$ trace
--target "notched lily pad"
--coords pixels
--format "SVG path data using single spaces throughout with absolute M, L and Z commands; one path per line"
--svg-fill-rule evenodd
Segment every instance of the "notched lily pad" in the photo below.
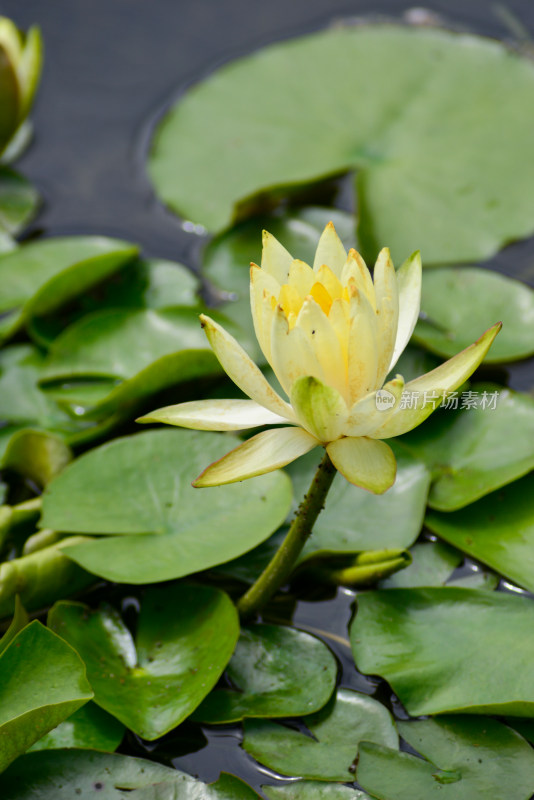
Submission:
M 60 724 L 36 742 L 30 749 L 31 751 L 42 750 L 53 750 L 65 748 L 75 748 L 96 749 L 109 752 L 113 752 L 120 744 L 124 734 L 125 728 L 119 721 L 99 707 L 93 702 L 89 702 Z
M 194 714 L 194 719 L 207 723 L 226 723 L 238 721 L 244 718 L 279 717 L 299 716 L 317 711 L 325 705 L 334 690 L 337 671 L 337 665 L 333 655 L 321 641 L 310 635 L 292 628 L 274 625 L 258 624 L 243 629 L 233 655 L 225 671 L 234 689 L 215 689 L 204 701 Z
M 94 611 L 80 603 L 62 602 L 55 605 L 49 615 L 49 626 L 74 647 L 85 662 L 89 680 L 95 692 L 95 702 L 144 739 L 154 740 L 178 725 L 196 708 L 217 682 L 231 656 L 239 635 L 239 623 L 235 608 L 225 593 L 212 587 L 178 584 L 171 587 L 152 588 L 144 595 L 135 641 L 117 613 L 109 607 Z

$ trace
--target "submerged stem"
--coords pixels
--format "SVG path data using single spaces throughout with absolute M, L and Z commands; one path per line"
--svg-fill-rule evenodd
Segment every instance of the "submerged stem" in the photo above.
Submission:
M 308 491 L 300 505 L 298 511 L 282 544 L 271 561 L 256 581 L 238 602 L 237 607 L 241 617 L 245 620 L 253 616 L 264 606 L 280 587 L 286 583 L 305 544 L 313 529 L 314 524 L 319 514 L 323 508 L 326 497 L 336 473 L 336 470 L 326 451 L 318 468 Z

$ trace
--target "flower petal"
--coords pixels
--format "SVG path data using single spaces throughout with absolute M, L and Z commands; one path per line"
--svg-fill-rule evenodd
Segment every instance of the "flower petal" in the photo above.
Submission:
M 274 413 L 284 417 L 290 421 L 294 421 L 294 416 L 291 408 L 272 388 L 256 365 L 233 337 L 207 315 L 200 315 L 201 322 L 211 346 L 222 367 L 233 382 L 250 398 Z
M 209 466 L 192 484 L 197 488 L 226 484 L 257 476 L 274 470 L 284 466 L 316 447 L 319 443 L 315 438 L 301 428 L 295 427 L 288 427 L 264 431 L 251 438 Z
M 288 322 L 282 309 L 278 307 L 273 315 L 271 339 L 271 356 L 270 363 L 277 378 L 286 393 L 290 396 L 292 384 L 299 378 L 307 375 L 311 375 L 321 380 L 325 379 L 311 344 L 306 336 L 300 328 L 294 327 L 290 330 Z
M 396 273 L 388 248 L 383 248 L 379 254 L 374 269 L 374 283 L 376 300 L 378 355 L 378 383 L 382 384 L 388 372 L 393 353 L 397 335 L 399 304 Z
M 420 254 L 418 250 L 405 261 L 397 272 L 397 280 L 399 299 L 398 327 L 393 355 L 389 366 L 388 373 L 394 367 L 410 339 L 418 319 L 421 301 L 422 267 Z
M 350 327 L 348 345 L 348 402 L 353 403 L 375 389 L 379 384 L 377 379 L 378 359 L 378 348 L 377 339 L 378 335 L 376 314 L 365 294 L 361 293 L 356 287 L 351 288 L 352 295 L 350 301 Z
M 328 318 L 317 302 L 309 296 L 304 302 L 295 324 L 295 329 L 300 329 L 305 335 L 313 351 L 316 360 L 324 377 L 324 381 L 327 385 L 332 386 L 344 397 L 347 393 L 347 362 L 343 354 L 343 349 L 336 333 Z M 309 372 L 301 371 L 300 375 L 312 375 L 317 378 L 316 369 Z
M 344 265 L 347 259 L 347 253 L 338 235 L 332 222 L 329 222 L 322 233 L 316 250 L 313 267 L 315 273 L 323 265 L 327 265 L 333 272 L 336 276 L 340 276 Z
M 322 442 L 327 442 L 337 439 L 340 435 L 347 418 L 348 411 L 345 402 L 339 392 L 311 376 L 299 378 L 294 384 L 291 391 L 291 403 L 298 420 L 309 432 Z
M 346 286 L 353 280 L 359 291 L 364 293 L 373 308 L 376 308 L 375 292 L 373 282 L 369 270 L 360 254 L 355 249 L 351 248 L 348 253 L 347 260 L 343 268 L 341 275 L 341 282 L 343 286 Z
M 502 327 L 502 323 L 498 323 L 483 334 L 477 341 L 429 373 L 407 383 L 403 394 L 408 398 L 414 398 L 414 407 L 401 403 L 381 426 L 369 435 L 380 439 L 398 436 L 411 430 L 420 424 L 439 406 L 447 392 L 455 391 L 471 375 L 483 360 L 497 334 Z M 434 402 L 433 394 L 438 395 L 439 401 Z
M 255 264 L 251 264 L 250 275 L 250 292 L 251 310 L 256 337 L 267 360 L 270 356 L 270 334 L 272 322 L 273 307 L 270 301 L 270 297 L 274 297 L 277 302 L 281 287 L 276 279 Z
M 187 402 L 158 409 L 138 419 L 137 422 L 157 422 L 200 430 L 208 430 L 221 431 L 240 430 L 265 425 L 287 423 L 287 419 L 272 412 L 252 400 L 223 399 L 219 400 L 204 400 Z
M 393 485 L 396 475 L 396 464 L 395 457 L 390 447 L 383 442 L 363 437 L 346 437 L 330 443 L 326 447 L 328 454 L 334 465 L 348 481 L 362 488 L 377 494 L 382 494 Z
M 316 280 L 316 276 L 312 269 L 308 264 L 301 260 L 295 259 L 292 263 L 289 270 L 288 283 L 298 291 L 302 299 L 303 300 L 309 293 Z
M 386 421 L 398 405 L 404 388 L 404 379 L 398 374 L 395 379 L 388 382 L 380 389 L 367 395 L 352 406 L 342 432 L 346 437 L 368 436 Z
M 262 249 L 261 268 L 277 280 L 280 285 L 287 282 L 290 267 L 293 259 L 289 252 L 285 249 L 275 237 L 267 231 L 262 231 Z

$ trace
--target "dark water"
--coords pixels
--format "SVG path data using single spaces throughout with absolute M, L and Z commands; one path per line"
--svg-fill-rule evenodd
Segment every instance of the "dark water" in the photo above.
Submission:
M 0 13 L 11 17 L 23 28 L 37 21 L 43 29 L 46 49 L 45 72 L 34 115 L 36 139 L 17 166 L 38 186 L 46 203 L 29 234 L 99 233 L 122 237 L 141 243 L 148 255 L 175 259 L 195 268 L 201 241 L 156 201 L 144 171 L 144 156 L 153 119 L 173 95 L 223 62 L 265 44 L 325 27 L 336 19 L 380 14 L 399 19 L 415 4 L 397 0 L 186 0 L 0 0 Z M 240 748 L 238 727 L 227 726 L 202 732 L 199 727 L 188 724 L 149 747 L 131 737 L 121 751 L 152 757 L 176 766 L 209 781 L 216 779 L 221 769 L 235 773 L 256 787 L 278 779 L 257 766 Z M 426 3 L 426 8 L 452 26 L 507 40 L 534 35 L 534 5 L 531 0 L 507 0 L 503 5 L 480 0 L 445 0 Z M 342 589 L 334 600 L 299 603 L 293 619 L 297 626 L 320 633 L 339 657 L 343 685 L 378 695 L 384 703 L 394 702 L 383 685 L 356 674 L 346 641 L 353 594 Z M 534 284 L 534 239 L 508 247 L 487 265 Z M 532 360 L 518 364 L 500 379 L 519 389 L 533 389 L 534 369 Z M 514 34 L 513 24 L 505 20 L 511 15 L 520 24 Z

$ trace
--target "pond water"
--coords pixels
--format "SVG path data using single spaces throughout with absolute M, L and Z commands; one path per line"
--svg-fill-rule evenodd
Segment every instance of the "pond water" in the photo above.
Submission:
M 412 5 L 401 0 L 292 0 L 252 0 L 57 0 L 43 5 L 42 0 L 2 0 L 0 12 L 13 18 L 22 29 L 37 21 L 43 29 L 46 51 L 45 72 L 34 115 L 35 141 L 17 166 L 42 192 L 46 204 L 27 235 L 104 234 L 137 241 L 150 256 L 169 258 L 195 268 L 202 238 L 188 230 L 156 200 L 145 173 L 145 153 L 154 122 L 167 103 L 191 83 L 203 77 L 221 63 L 270 42 L 315 30 L 342 18 L 380 14 L 399 19 Z M 223 769 L 238 775 L 255 787 L 278 780 L 269 771 L 259 767 L 239 746 L 240 736 L 237 725 L 204 730 L 190 723 L 156 743 L 147 746 L 131 735 L 119 752 L 148 756 L 176 766 L 209 782 Z M 342 685 L 377 695 L 389 706 L 396 703 L 385 684 L 361 676 L 355 671 L 347 640 L 347 627 L 352 611 L 354 593 L 341 589 L 334 598 L 300 601 L 293 614 L 293 623 L 322 637 L 335 652 L 342 669 Z M 482 0 L 427 2 L 426 7 L 453 26 L 502 39 L 513 39 L 511 16 L 534 35 L 534 7 L 529 0 L 511 0 L 499 6 Z M 534 285 L 534 238 L 507 247 L 487 265 Z M 517 389 L 528 391 L 534 389 L 534 364 L 532 359 L 506 370 L 494 368 L 491 375 Z M 419 10 L 411 19 L 424 20 L 427 15 Z

